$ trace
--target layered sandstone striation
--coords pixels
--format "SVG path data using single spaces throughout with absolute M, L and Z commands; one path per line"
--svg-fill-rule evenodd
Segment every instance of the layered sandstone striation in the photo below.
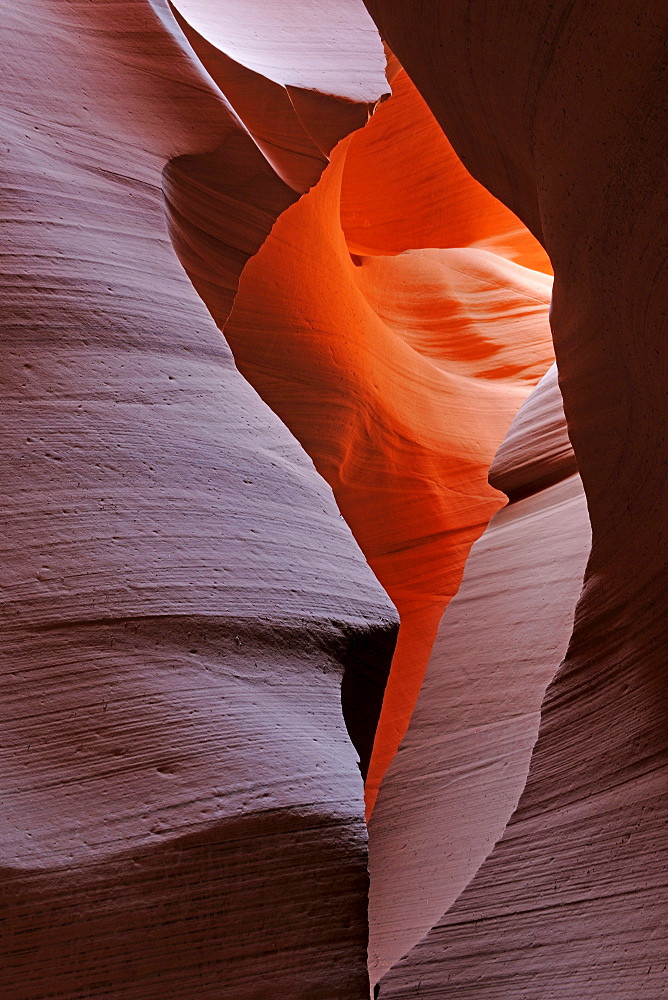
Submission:
M 394 612 L 339 515 L 329 490 L 294 439 L 237 372 L 228 348 L 180 265 L 168 234 L 162 186 L 164 164 L 176 161 L 166 186 L 179 194 L 170 211 L 215 224 L 216 265 L 230 303 L 241 269 L 295 193 L 275 173 L 192 53 L 165 3 L 32 1 L 3 8 L 3 317 L 2 471 L 4 504 L 2 550 L 2 857 L 0 861 L 0 994 L 9 1000 L 173 997 L 367 997 L 367 864 L 362 781 L 340 708 L 342 676 L 355 701 L 370 669 L 387 669 L 396 628 Z M 379 42 L 379 94 L 384 86 Z
M 665 155 L 665 12 L 660 4 L 463 4 L 294 0 L 29 0 L 4 7 L 2 20 L 3 382 L 0 428 L 5 525 L 2 572 L 0 993 L 9 1000 L 181 997 L 367 1000 L 370 974 L 380 999 L 430 997 L 434 1000 L 631 1000 L 666 996 L 666 560 Z
M 443 920 L 381 983 L 380 997 L 424 997 L 491 1000 L 549 995 L 560 1000 L 667 995 L 665 898 L 668 735 L 665 702 L 666 645 L 665 430 L 667 413 L 665 339 L 665 34 L 665 5 L 508 3 L 484 6 L 424 4 L 417 10 L 392 0 L 368 0 L 369 9 L 471 172 L 518 215 L 548 250 L 555 274 L 551 320 L 567 422 L 591 517 L 592 547 L 567 655 L 547 693 L 526 787 L 500 842 Z
M 503 833 L 524 787 L 539 726 L 541 701 L 566 651 L 590 545 L 590 532 L 585 499 L 568 439 L 555 371 L 552 367 L 519 411 L 491 467 L 490 480 L 498 488 L 523 481 L 523 496 L 496 514 L 471 551 L 459 591 L 443 616 L 409 730 L 386 774 L 370 825 L 370 969 L 374 983 L 429 932 L 459 897 Z M 407 992 L 415 989 L 423 966 L 416 960 Z M 390 972 L 381 993 L 394 989 L 394 972 Z M 552 485 L 541 489 L 548 466 Z
M 457 592 L 469 548 L 505 499 L 486 482 L 490 463 L 518 407 L 553 359 L 547 314 L 552 283 L 545 254 L 520 222 L 467 174 L 405 73 L 399 69 L 392 78 L 393 96 L 379 107 L 365 129 L 339 144 L 319 183 L 279 218 L 258 254 L 246 265 L 225 334 L 241 372 L 294 433 L 334 491 L 337 503 L 371 566 L 401 615 L 401 627 L 366 780 L 367 809 L 372 810 L 381 778 L 405 731 L 420 687 L 438 623 L 448 600 Z M 208 304 L 222 327 L 213 298 Z

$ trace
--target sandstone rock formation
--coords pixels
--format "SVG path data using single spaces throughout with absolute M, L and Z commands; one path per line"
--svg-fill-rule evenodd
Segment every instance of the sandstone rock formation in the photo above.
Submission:
M 542 706 L 540 731 L 523 796 L 504 836 L 472 882 L 434 931 L 381 984 L 380 997 L 416 996 L 487 1000 L 543 996 L 584 999 L 667 995 L 665 895 L 668 733 L 664 695 L 666 663 L 666 495 L 665 232 L 666 13 L 664 4 L 470 4 L 425 2 L 417 9 L 393 0 L 368 0 L 381 32 L 414 80 L 470 171 L 517 214 L 546 247 L 556 273 L 551 318 L 565 411 L 591 519 L 592 548 L 568 652 Z
M 286 997 L 366 997 L 367 870 L 362 781 L 341 713 L 340 686 L 345 668 L 353 691 L 371 653 L 387 664 L 396 625 L 394 610 L 363 560 L 325 485 L 293 438 L 238 374 L 227 347 L 177 260 L 167 229 L 161 179 L 166 162 L 177 160 L 166 181 L 186 219 L 215 220 L 216 259 L 231 299 L 241 267 L 295 194 L 274 173 L 192 54 L 166 5 L 135 0 L 124 4 L 34 1 L 3 7 L 3 386 L 2 753 L 0 995 L 7 1000 L 44 998 Z
M 404 2 L 232 0 L 5 0 L 0 28 L 5 70 L 1 81 L 3 309 L 1 659 L 0 994 L 4 1000 L 149 1000 L 193 996 L 224 1000 L 366 1000 L 367 996 L 472 1000 L 658 1000 L 666 995 L 666 616 L 665 99 L 665 12 L 661 4 Z
M 421 684 L 435 631 L 447 601 L 456 593 L 470 547 L 504 499 L 487 484 L 488 467 L 516 410 L 553 358 L 547 316 L 551 284 L 545 254 L 519 221 L 468 176 L 403 70 L 392 79 L 393 96 L 377 110 L 367 127 L 339 145 L 319 184 L 281 216 L 260 251 L 246 266 L 225 333 L 240 370 L 299 439 L 334 492 L 339 507 L 376 574 L 399 611 L 401 626 L 367 778 L 367 806 L 370 813 L 382 776 L 404 733 Z M 433 176 L 439 177 L 440 196 L 433 196 Z M 214 300 L 208 303 L 222 328 Z
M 544 693 L 566 651 L 590 545 L 589 522 L 580 478 L 572 472 L 573 454 L 568 441 L 560 395 L 553 367 L 521 408 L 493 463 L 489 479 L 498 487 L 516 484 L 523 473 L 523 494 L 531 494 L 498 512 L 471 551 L 459 590 L 442 620 L 408 733 L 386 775 L 370 825 L 370 968 L 375 982 L 430 930 L 461 894 L 504 831 L 524 787 L 537 734 Z M 541 490 L 547 465 L 551 470 L 551 485 Z

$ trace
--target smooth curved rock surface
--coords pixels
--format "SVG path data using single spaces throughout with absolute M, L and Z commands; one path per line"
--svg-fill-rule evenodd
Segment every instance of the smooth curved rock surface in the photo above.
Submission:
M 458 592 L 443 616 L 410 726 L 384 778 L 370 826 L 370 971 L 375 983 L 432 928 L 465 888 L 503 833 L 525 785 L 540 718 L 540 707 L 545 691 L 566 651 L 590 546 L 590 528 L 581 480 L 564 467 L 561 482 L 541 491 L 546 465 L 553 469 L 555 446 L 565 434 L 565 421 L 555 371 L 552 367 L 520 409 L 491 466 L 502 464 L 505 481 L 517 482 L 521 474 L 530 499 L 514 502 L 494 516 L 482 537 L 473 545 Z
M 664 693 L 666 678 L 666 464 L 665 235 L 666 5 L 506 3 L 484 5 L 422 3 L 418 10 L 393 0 L 368 0 L 368 8 L 472 173 L 517 213 L 548 250 L 555 274 L 551 320 L 568 428 L 586 494 L 592 529 L 592 549 L 568 654 L 547 694 L 526 788 L 502 839 L 473 881 L 431 934 L 381 982 L 380 997 L 446 997 L 515 1000 L 548 995 L 555 1000 L 595 1000 L 668 995 L 666 918 L 668 723 Z
M 419 941 L 379 982 L 380 998 L 430 996 L 437 1000 L 629 1000 L 668 997 L 666 909 L 666 496 L 665 11 L 662 4 L 426 1 L 368 0 L 384 36 L 393 97 L 384 104 L 383 46 L 360 2 L 248 0 L 29 0 L 2 10 L 2 118 L 3 386 L 1 432 L 5 505 L 0 609 L 3 619 L 0 993 L 12 1000 L 201 997 L 367 998 L 367 855 L 358 754 L 370 811 L 387 765 L 392 761 L 372 823 L 374 978 Z M 241 376 L 210 317 L 229 337 L 238 365 L 308 450 L 402 620 L 385 690 L 398 621 L 310 460 Z M 543 701 L 536 745 L 539 698 L 564 645 L 586 546 L 585 500 L 572 473 L 578 462 L 594 539 L 568 652 Z M 556 271 L 551 315 L 572 453 L 552 375 L 527 402 L 489 469 L 516 409 L 553 359 L 547 321 L 551 263 Z M 474 540 L 463 588 L 443 621 L 417 711 L 398 757 L 444 607 L 456 592 Z
M 294 191 L 301 193 L 317 181 L 327 162 L 326 158 L 303 126 L 293 106 L 286 88 L 236 62 L 217 48 L 189 24 L 176 7 L 172 7 L 175 18 L 196 55 L 252 136 L 260 151 L 279 177 Z
M 471 551 L 460 589 L 443 616 L 408 732 L 386 774 L 370 824 L 370 971 L 376 982 L 431 929 L 459 897 L 503 833 L 526 782 L 532 750 L 537 738 L 542 698 L 567 648 L 589 548 L 590 534 L 586 503 L 578 475 L 498 512 Z M 419 975 L 410 982 L 415 990 Z
M 556 483 L 577 472 L 577 464 L 568 433 L 555 363 L 520 409 L 490 467 L 489 480 L 492 485 L 505 493 L 511 501 L 522 498 Z
M 271 0 L 175 0 L 175 4 L 188 22 L 222 52 L 269 80 L 287 87 L 334 96 L 353 102 L 375 102 L 385 89 L 385 60 L 382 43 L 371 19 L 359 0 L 338 0 L 334 5 L 308 0 L 294 0 L 289 5 L 277 4 Z
M 350 90 L 348 77 L 342 67 L 336 82 L 336 92 L 332 94 L 282 85 L 234 60 L 193 27 L 172 3 L 172 12 L 198 58 L 231 105 L 278 176 L 296 192 L 303 193 L 318 180 L 333 146 L 350 132 L 365 125 L 373 106 L 387 88 L 382 72 L 377 37 L 363 35 L 361 50 L 358 55 L 363 66 L 378 64 L 356 99 L 346 96 Z M 208 0 L 206 24 L 213 27 L 222 7 Z M 307 60 L 312 58 L 313 40 L 307 32 L 299 52 Z M 331 69 L 331 54 L 323 56 L 320 66 Z M 178 5 L 189 11 L 190 3 Z M 242 26 L 244 21 L 237 21 L 236 28 Z M 335 42 L 334 53 L 340 55 Z M 340 37 L 337 44 L 344 45 Z
M 487 484 L 489 464 L 519 405 L 553 359 L 546 318 L 552 277 L 507 258 L 517 256 L 548 267 L 543 253 L 513 215 L 497 203 L 463 169 L 402 70 L 393 78 L 393 96 L 381 105 L 367 127 L 339 145 L 319 183 L 280 217 L 259 253 L 246 265 L 225 334 L 240 370 L 299 439 L 334 492 L 339 507 L 376 574 L 399 611 L 402 622 L 366 780 L 367 809 L 371 811 L 381 779 L 408 725 L 443 608 L 458 589 L 468 550 L 504 499 Z M 366 201 L 372 178 L 382 178 L 388 191 L 404 189 L 407 166 L 405 146 L 396 146 L 397 130 L 407 136 L 412 114 L 417 126 L 415 157 L 425 167 L 405 196 L 406 212 L 413 208 L 417 247 L 437 237 L 443 249 L 416 249 L 399 253 L 409 235 L 399 222 L 397 241 L 389 247 L 388 200 Z M 430 228 L 428 184 L 438 175 L 445 191 L 437 229 Z M 363 212 L 377 253 L 360 255 L 357 231 L 347 226 L 360 225 Z M 221 327 L 214 295 L 202 294 Z M 493 231 L 504 253 L 491 252 Z M 466 235 L 472 246 L 459 246 Z
M 127 1000 L 174 996 L 368 998 L 366 963 L 368 875 L 362 780 L 341 712 L 341 682 L 345 669 L 353 702 L 370 649 L 378 648 L 386 670 L 397 619 L 308 457 L 238 373 L 224 341 L 179 264 L 167 231 L 162 189 L 162 169 L 170 157 L 187 168 L 178 206 L 191 218 L 224 204 L 215 237 L 231 301 L 240 269 L 294 194 L 273 172 L 191 53 L 165 3 L 33 1 L 3 8 L 3 249 L 2 544 L 2 782 L 0 994 L 8 1000 L 110 997 Z

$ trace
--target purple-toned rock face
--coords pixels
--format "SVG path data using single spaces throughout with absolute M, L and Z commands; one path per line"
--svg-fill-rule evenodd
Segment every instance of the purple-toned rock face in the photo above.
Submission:
M 166 7 L 144 3 L 33 2 L 3 8 L 3 222 L 2 566 L 2 782 L 0 992 L 4 1000 L 43 998 L 293 997 L 366 996 L 367 868 L 362 779 L 341 712 L 341 676 L 353 698 L 366 672 L 388 669 L 396 615 L 339 515 L 330 491 L 296 442 L 237 372 L 227 347 L 180 265 L 168 235 L 162 188 L 162 170 L 169 159 L 192 166 L 179 209 L 225 201 L 216 243 L 231 285 L 294 194 L 272 172 L 195 60 Z M 228 183 L 222 193 L 206 166 L 224 163 Z
M 458 900 L 419 945 L 381 981 L 379 996 L 388 998 L 593 1000 L 668 995 L 666 920 L 668 718 L 666 712 L 666 463 L 665 246 L 665 5 L 510 3 L 480 5 L 424 3 L 417 9 L 394 0 L 368 0 L 381 33 L 414 80 L 470 171 L 517 213 L 548 250 L 555 274 L 551 321 L 567 420 L 591 518 L 592 549 L 567 655 L 547 693 L 526 787 L 502 838 Z M 554 465 L 556 439 L 549 437 L 543 466 Z M 514 433 L 496 471 L 503 479 Z M 546 602 L 546 629 L 554 625 L 551 601 Z M 532 558 L 536 567 L 549 556 L 541 547 Z M 507 586 L 499 562 L 499 589 Z M 540 501 L 542 492 L 516 506 Z
M 554 369 L 550 370 L 520 409 L 493 463 L 490 478 L 496 487 L 522 479 L 528 498 L 515 501 L 495 515 L 481 539 L 473 545 L 459 590 L 443 617 L 410 728 L 384 780 L 370 826 L 370 968 L 374 983 L 425 936 L 459 897 L 503 833 L 524 787 L 539 726 L 541 702 L 566 650 L 590 545 L 589 521 L 580 477 L 571 473 L 573 461 Z M 541 489 L 549 467 L 552 486 Z
M 0 1000 L 368 1000 L 590 1000 L 668 999 L 666 609 L 665 155 L 665 5 L 429 2 L 275 0 L 0 0 L 2 334 L 0 604 Z

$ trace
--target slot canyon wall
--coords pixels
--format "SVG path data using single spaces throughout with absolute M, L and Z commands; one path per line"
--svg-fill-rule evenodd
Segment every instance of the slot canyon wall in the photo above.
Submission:
M 8 1000 L 44 997 L 367 996 L 367 844 L 361 776 L 340 708 L 343 677 L 353 700 L 379 684 L 395 640 L 396 614 L 341 518 L 328 488 L 288 431 L 241 377 L 213 321 L 180 265 L 169 236 L 163 185 L 173 214 L 207 225 L 212 249 L 207 261 L 231 302 L 241 268 L 297 193 L 271 167 L 186 42 L 166 3 L 34 0 L 3 6 L 3 396 L 2 781 L 0 995 Z M 369 21 L 372 48 L 364 81 L 345 100 L 378 96 L 385 87 L 383 49 Z
M 295 0 L 27 0 L 2 4 L 2 424 L 3 485 L 0 995 L 8 1000 L 154 1000 L 195 995 L 220 1000 L 414 1000 L 632 1000 L 668 998 L 666 603 L 666 149 L 665 11 L 660 3 L 498 3 Z
M 522 796 L 502 837 L 445 915 L 381 982 L 380 997 L 532 998 L 662 997 L 668 995 L 666 902 L 668 775 L 666 524 L 666 419 L 668 407 L 666 337 L 666 9 L 661 4 L 539 3 L 440 4 L 431 0 L 410 6 L 389 0 L 372 0 L 367 4 L 388 44 L 407 70 L 470 172 L 517 214 L 548 251 L 555 275 L 551 322 L 567 422 L 591 520 L 592 546 L 567 654 L 542 704 L 540 729 Z M 471 603 L 487 554 L 482 549 L 471 564 Z M 559 611 L 548 598 L 545 630 L 560 630 Z M 446 650 L 457 641 L 458 617 L 446 626 L 441 636 Z M 558 537 L 581 530 L 573 507 Z M 549 586 L 551 573 L 540 572 L 541 551 L 534 553 L 538 584 Z M 541 500 L 517 500 L 517 517 L 523 508 Z M 422 728 L 431 722 L 425 705 Z M 514 654 L 530 660 L 532 649 Z

